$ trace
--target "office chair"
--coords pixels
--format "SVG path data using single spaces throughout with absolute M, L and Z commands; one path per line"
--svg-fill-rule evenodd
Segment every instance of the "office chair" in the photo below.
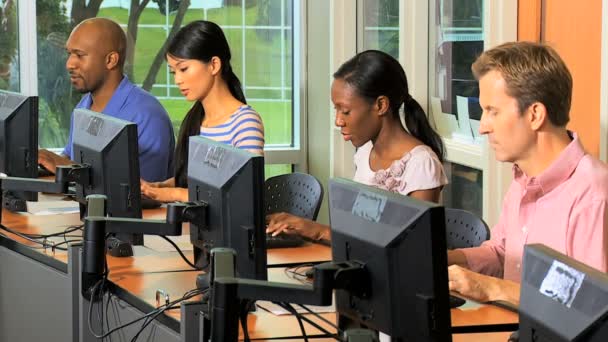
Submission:
M 323 194 L 323 188 L 320 182 L 312 175 L 301 173 L 290 173 L 269 178 L 265 182 L 265 189 L 264 200 L 266 215 L 279 212 L 284 212 L 301 217 L 313 220 L 316 220 L 322 202 Z
M 454 208 L 445 208 L 446 230 L 446 240 L 448 249 L 475 247 L 479 246 L 484 241 L 489 239 L 490 233 L 488 226 L 480 217 L 468 211 Z

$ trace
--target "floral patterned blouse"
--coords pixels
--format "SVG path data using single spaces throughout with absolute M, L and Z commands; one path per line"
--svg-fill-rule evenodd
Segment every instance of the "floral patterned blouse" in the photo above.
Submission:
M 376 171 L 371 170 L 369 163 L 369 159 L 372 148 L 372 142 L 370 141 L 359 148 L 355 154 L 354 159 L 356 170 L 354 177 L 355 181 L 382 189 L 407 195 L 415 191 L 432 189 L 443 186 L 448 183 L 443 167 L 437 156 L 430 147 L 423 145 L 416 146 L 411 150 L 404 154 L 402 158 L 393 162 L 388 169 L 384 169 Z

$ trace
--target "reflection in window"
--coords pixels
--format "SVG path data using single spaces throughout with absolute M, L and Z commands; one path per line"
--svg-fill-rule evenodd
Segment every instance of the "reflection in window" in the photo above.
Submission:
M 476 121 L 480 119 L 481 111 L 479 104 L 479 87 L 471 71 L 471 65 L 484 48 L 483 21 L 483 0 L 436 0 L 431 3 L 430 32 L 430 74 L 429 78 L 430 92 L 430 106 L 436 126 L 441 134 L 448 137 L 456 133 L 467 138 L 475 138 L 477 131 Z M 475 120 L 469 123 L 469 118 Z
M 358 46 L 358 51 L 362 51 L 370 49 L 379 50 L 386 52 L 398 60 L 399 48 L 399 0 L 363 0 L 359 3 L 358 10 L 362 19 L 363 35 L 363 39 L 362 46 Z
M 112 19 L 122 25 L 129 38 L 125 72 L 130 79 L 155 95 L 167 110 L 177 133 L 183 118 L 192 104 L 185 101 L 175 85 L 166 65 L 163 47 L 168 37 L 182 26 L 191 21 L 205 19 L 218 23 L 225 32 L 231 48 L 233 69 L 242 82 L 247 100 L 263 117 L 267 144 L 293 146 L 293 97 L 299 94 L 292 89 L 293 57 L 293 0 L 208 0 L 202 1 L 156 0 L 149 1 L 145 7 L 130 8 L 130 1 L 104 0 L 100 1 L 37 1 L 38 47 L 40 110 L 40 144 L 44 147 L 63 147 L 67 141 L 71 112 L 82 95 L 72 90 L 65 67 L 64 43 L 74 25 L 87 18 L 98 16 Z
M 442 202 L 445 207 L 463 209 L 474 213 L 483 218 L 482 202 L 483 174 L 481 170 L 475 169 L 455 163 L 445 162 L 444 167 L 449 181 L 442 191 Z
M 18 28 L 18 9 L 16 0 L 0 0 L 0 89 L 18 92 L 20 90 L 19 77 Z

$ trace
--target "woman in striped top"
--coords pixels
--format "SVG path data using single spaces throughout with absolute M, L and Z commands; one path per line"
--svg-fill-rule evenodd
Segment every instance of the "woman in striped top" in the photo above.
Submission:
M 199 135 L 262 155 L 264 144 L 264 131 L 261 117 L 251 106 L 247 105 L 239 80 L 232 70 L 230 63 L 231 55 L 228 43 L 220 27 L 214 23 L 207 21 L 195 21 L 181 28 L 168 46 L 166 58 L 168 65 L 175 78 L 175 82 L 186 99 L 195 102 L 182 123 L 177 142 L 175 164 L 175 176 L 165 181 L 156 183 L 141 182 L 141 190 L 144 195 L 157 200 L 167 202 L 188 200 L 187 183 L 188 153 L 188 140 L 190 136 Z

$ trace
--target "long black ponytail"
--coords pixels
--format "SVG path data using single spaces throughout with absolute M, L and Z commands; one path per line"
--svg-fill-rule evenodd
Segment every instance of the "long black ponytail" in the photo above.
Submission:
M 389 100 L 391 114 L 399 118 L 402 105 L 405 124 L 410 134 L 432 149 L 440 160 L 443 161 L 444 155 L 444 146 L 440 136 L 431 126 L 424 111 L 418 102 L 410 96 L 407 79 L 404 71 L 398 61 L 391 56 L 381 51 L 373 50 L 368 50 L 358 54 L 343 64 L 332 76 L 336 79 L 341 79 L 354 88 L 358 94 L 365 98 L 371 103 L 381 96 L 386 96 Z
M 214 22 L 199 20 L 190 23 L 179 30 L 170 43 L 167 50 L 167 54 L 173 57 L 181 59 L 195 59 L 207 64 L 215 56 L 221 60 L 221 74 L 232 95 L 242 103 L 246 103 L 240 80 L 234 73 L 230 64 L 231 54 L 227 40 L 221 28 Z M 204 109 L 200 101 L 196 101 L 183 120 L 178 135 L 175 154 L 175 183 L 177 187 L 187 187 L 188 149 L 189 137 L 199 135 L 201 125 L 205 115 Z

